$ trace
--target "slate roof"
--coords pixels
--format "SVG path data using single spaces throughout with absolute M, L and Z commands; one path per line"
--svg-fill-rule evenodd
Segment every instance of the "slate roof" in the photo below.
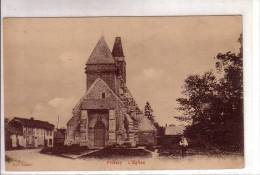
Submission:
M 11 124 L 14 122 L 17 122 L 21 124 L 22 126 L 34 128 L 51 129 L 50 130 L 54 129 L 54 125 L 49 123 L 49 122 L 38 120 L 24 118 L 16 117 L 14 118 L 8 123 Z
M 123 48 L 122 47 L 121 38 L 120 37 L 116 37 L 115 40 L 114 45 L 112 51 L 112 55 L 115 57 L 124 57 Z
M 112 109 L 116 107 L 117 103 L 121 103 L 123 106 L 123 102 L 121 100 L 113 91 L 107 84 L 105 81 L 98 77 L 90 87 L 86 93 L 83 98 L 84 98 L 81 103 L 81 109 Z M 97 98 L 94 99 L 88 96 L 92 93 L 92 92 L 99 89 L 99 87 L 101 87 L 103 86 L 110 92 L 112 96 L 108 98 L 103 99 Z
M 66 129 L 56 129 L 58 130 L 54 132 L 54 138 L 57 139 L 65 139 L 65 135 Z
M 115 62 L 110 50 L 104 38 L 105 37 L 101 37 L 91 54 L 87 62 L 87 65 L 92 64 L 114 64 Z

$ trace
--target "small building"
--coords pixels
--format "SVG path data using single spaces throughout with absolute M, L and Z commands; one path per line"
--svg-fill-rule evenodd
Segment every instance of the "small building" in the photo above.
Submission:
M 179 142 L 181 137 L 184 133 L 185 126 L 183 125 L 177 125 L 171 124 L 167 126 L 166 124 L 165 129 L 165 135 L 160 138 L 159 143 L 162 147 L 173 148 L 177 148 L 179 146 Z
M 34 120 L 34 118 L 26 119 L 28 118 L 24 118 L 14 117 L 8 124 L 10 134 L 11 142 L 11 148 L 36 148 L 45 146 L 48 147 L 53 147 L 54 129 L 54 125 L 49 123 L 49 122 L 37 120 Z
M 57 147 L 64 146 L 65 139 L 66 129 L 56 129 L 54 132 L 54 145 L 52 146 Z
M 184 126 L 182 125 L 178 125 L 170 124 L 170 125 L 165 127 L 165 135 L 168 136 L 179 136 L 183 135 L 184 130 Z
M 157 130 L 152 121 L 151 121 L 145 117 L 143 117 L 140 122 L 138 134 L 138 145 L 143 146 L 153 146 L 157 144 Z
M 5 149 L 7 150 L 11 149 L 11 141 L 10 132 L 10 128 L 8 127 L 9 119 L 5 118 L 4 120 L 4 124 L 5 132 L 4 130 L 5 134 Z

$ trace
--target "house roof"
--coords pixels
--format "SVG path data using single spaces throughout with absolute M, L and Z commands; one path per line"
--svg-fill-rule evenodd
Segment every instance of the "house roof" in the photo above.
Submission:
M 155 131 L 156 129 L 151 121 L 144 116 L 143 116 L 140 122 L 139 126 L 139 130 L 142 131 Z
M 49 122 L 38 120 L 34 120 L 33 118 L 29 119 L 25 118 L 16 117 L 14 118 L 8 123 L 11 124 L 15 122 L 20 123 L 22 126 L 34 128 L 51 129 L 50 130 L 54 129 L 54 125 L 49 123 Z
M 66 129 L 56 129 L 58 130 L 54 132 L 54 138 L 59 139 L 64 139 L 65 137 L 65 135 Z
M 89 58 L 87 62 L 87 65 L 92 64 L 114 64 L 115 62 L 110 50 L 103 36 L 102 36 L 96 45 Z

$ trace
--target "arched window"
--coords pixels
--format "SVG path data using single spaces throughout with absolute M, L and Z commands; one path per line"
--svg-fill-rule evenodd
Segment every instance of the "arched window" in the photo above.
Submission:
M 105 97 L 105 93 L 103 91 L 102 96 L 103 100 Z

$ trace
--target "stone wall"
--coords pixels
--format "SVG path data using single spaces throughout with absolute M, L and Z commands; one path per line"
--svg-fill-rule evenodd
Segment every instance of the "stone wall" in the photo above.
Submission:
M 117 83 L 116 72 L 116 68 L 114 64 L 113 65 L 107 64 L 109 65 L 87 65 L 86 69 L 87 79 L 87 91 L 94 82 L 97 78 L 101 78 L 104 82 L 105 81 L 108 86 L 117 94 L 118 94 L 118 88 L 119 90 Z
M 88 111 L 86 110 L 81 110 L 80 125 L 80 146 L 88 146 L 89 139 L 88 138 Z
M 79 133 L 79 119 L 80 121 L 79 117 L 77 117 L 73 116 L 69 121 L 67 124 L 67 130 L 66 134 L 65 145 L 69 145 L 76 144 L 77 142 L 77 140 L 80 134 Z
M 108 130 L 109 134 L 108 137 L 109 137 L 108 141 L 108 145 L 112 145 L 116 143 L 116 111 L 114 110 L 109 110 L 109 132 Z

